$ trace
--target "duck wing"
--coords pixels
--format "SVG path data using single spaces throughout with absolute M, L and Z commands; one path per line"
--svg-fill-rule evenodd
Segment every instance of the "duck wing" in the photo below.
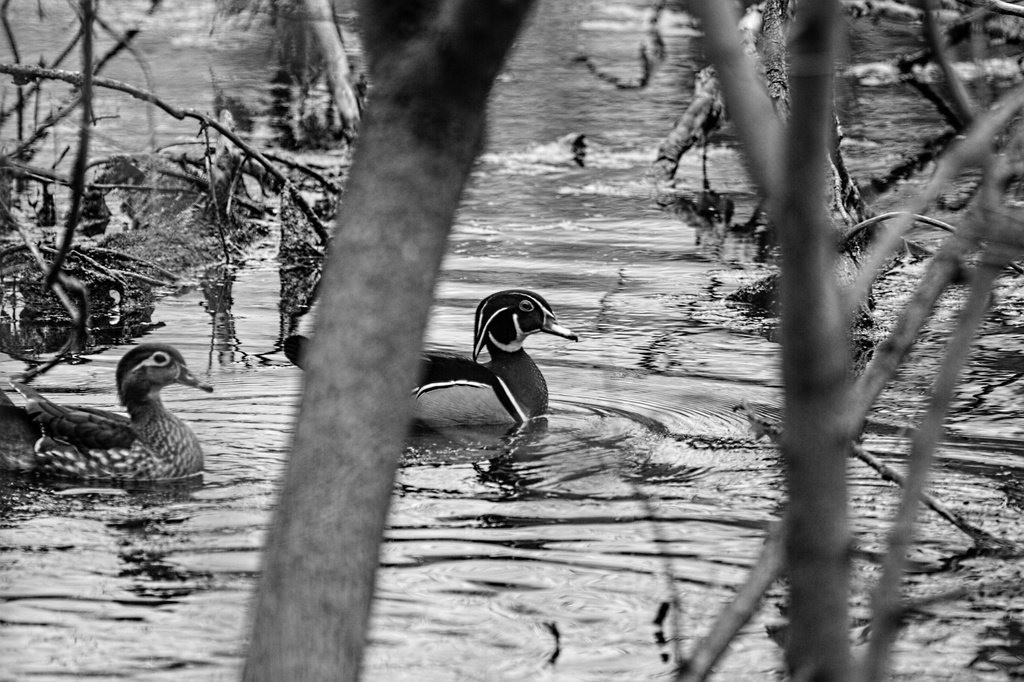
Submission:
M 472 424 L 506 424 L 526 421 L 528 417 L 503 380 L 487 368 L 464 356 L 440 353 L 432 353 L 423 357 L 422 378 L 413 391 L 417 404 L 417 420 L 429 426 L 454 426 Z
M 25 411 L 37 423 L 48 438 L 84 453 L 91 450 L 130 449 L 137 437 L 128 418 L 122 415 L 90 407 L 66 406 L 55 404 L 23 384 L 12 384 L 26 399 Z
M 28 471 L 34 468 L 35 458 L 34 446 L 42 435 L 41 426 L 32 420 L 25 409 L 15 405 L 4 392 L 0 390 L 0 469 L 8 471 Z

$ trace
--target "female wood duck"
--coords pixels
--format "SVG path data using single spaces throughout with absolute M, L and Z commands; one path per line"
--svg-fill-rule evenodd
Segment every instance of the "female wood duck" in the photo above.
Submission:
M 476 310 L 472 358 L 444 353 L 425 354 L 421 380 L 412 391 L 416 401 L 416 419 L 420 424 L 435 428 L 479 424 L 512 424 L 525 422 L 548 410 L 548 390 L 543 374 L 522 346 L 526 337 L 539 331 L 576 341 L 577 335 L 559 324 L 549 304 L 539 294 L 521 289 L 496 292 L 482 300 Z M 300 367 L 306 339 L 300 335 L 287 338 L 283 347 L 290 360 Z M 477 360 L 485 349 L 491 360 L 482 365 Z
M 161 480 L 185 478 L 200 473 L 203 467 L 203 454 L 197 438 L 186 425 L 163 406 L 159 392 L 166 386 L 177 383 L 211 392 L 213 388 L 200 381 L 188 370 L 181 354 L 173 347 L 163 344 L 141 344 L 125 354 L 118 364 L 116 378 L 119 398 L 129 417 L 90 407 L 71 407 L 54 404 L 29 387 L 19 384 L 12 386 L 27 399 L 24 409 L 17 407 L 0 392 L 0 469 L 82 479 L 129 480 Z

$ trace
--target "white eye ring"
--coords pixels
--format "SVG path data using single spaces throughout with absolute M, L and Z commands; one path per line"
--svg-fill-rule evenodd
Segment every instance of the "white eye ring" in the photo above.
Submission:
M 520 310 L 527 312 L 532 312 L 534 309 L 534 305 L 531 301 L 527 300 L 522 300 L 519 305 Z
M 154 364 L 158 366 L 164 366 L 170 364 L 170 359 L 165 353 L 160 352 L 153 354 L 151 358 Z

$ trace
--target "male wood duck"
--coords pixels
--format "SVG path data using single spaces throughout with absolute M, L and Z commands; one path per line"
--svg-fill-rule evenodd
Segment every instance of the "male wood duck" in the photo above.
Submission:
M 546 412 L 548 405 L 548 389 L 542 373 L 523 347 L 526 337 L 539 331 L 576 341 L 577 335 L 559 324 L 551 306 L 538 294 L 521 288 L 494 293 L 482 300 L 476 309 L 472 357 L 437 352 L 426 354 L 420 380 L 413 390 L 416 401 L 416 420 L 423 425 L 436 428 L 464 425 L 521 423 Z M 292 362 L 301 367 L 306 337 L 294 336 L 285 340 L 284 352 Z M 485 349 L 491 360 L 483 365 L 477 361 Z
M 80 479 L 133 481 L 179 479 L 201 473 L 203 466 L 203 454 L 197 438 L 186 425 L 163 406 L 159 391 L 175 382 L 211 393 L 212 388 L 195 377 L 187 368 L 183 357 L 175 348 L 164 344 L 149 343 L 137 346 L 124 355 L 117 366 L 116 377 L 119 398 L 129 417 L 95 408 L 57 405 L 23 384 L 11 384 L 26 400 L 25 408 L 18 408 L 0 391 L 0 469 Z

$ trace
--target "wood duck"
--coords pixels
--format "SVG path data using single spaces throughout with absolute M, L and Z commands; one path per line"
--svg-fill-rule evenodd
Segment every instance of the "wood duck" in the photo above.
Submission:
M 416 420 L 421 424 L 433 428 L 480 424 L 512 424 L 525 422 L 548 410 L 548 390 L 543 374 L 523 347 L 526 337 L 539 331 L 576 341 L 577 335 L 559 324 L 549 304 L 538 294 L 521 288 L 494 293 L 482 300 L 476 309 L 472 357 L 437 352 L 425 354 L 420 382 L 412 389 L 416 400 Z M 285 340 L 284 352 L 300 368 L 307 338 L 294 335 Z M 483 365 L 477 361 L 485 349 L 491 360 Z
M 175 382 L 211 393 L 212 387 L 200 381 L 188 370 L 181 354 L 172 346 L 150 343 L 137 346 L 124 355 L 117 366 L 116 377 L 119 398 L 129 417 L 95 408 L 57 405 L 23 384 L 11 384 L 26 400 L 25 408 L 18 408 L 0 391 L 0 469 L 82 479 L 127 481 L 180 479 L 198 474 L 203 470 L 203 454 L 197 438 L 186 425 L 163 406 L 159 391 Z

